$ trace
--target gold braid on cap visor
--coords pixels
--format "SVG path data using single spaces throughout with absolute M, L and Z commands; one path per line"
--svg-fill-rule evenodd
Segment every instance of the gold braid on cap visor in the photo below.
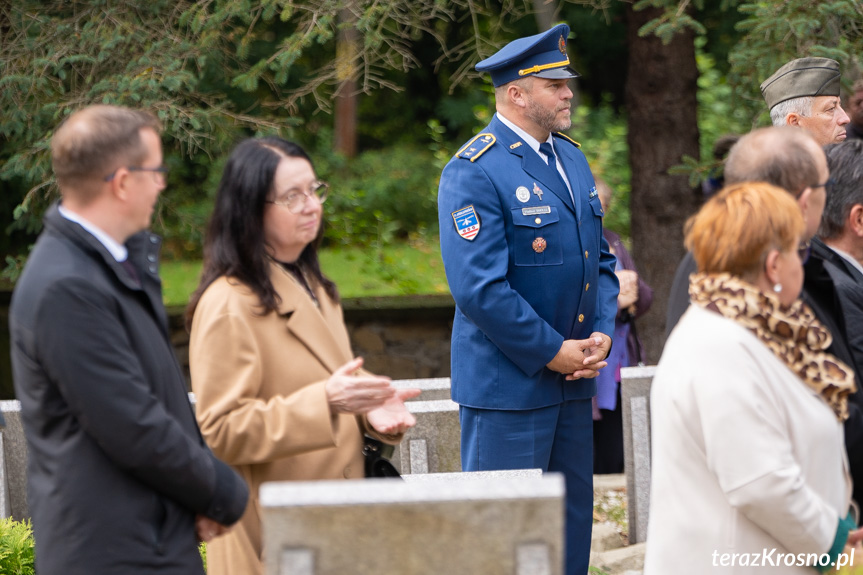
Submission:
M 519 70 L 519 76 L 522 76 L 532 74 L 548 69 L 562 67 L 567 66 L 571 63 L 568 57 L 565 61 L 558 62 L 541 65 L 537 65 L 530 68 Z

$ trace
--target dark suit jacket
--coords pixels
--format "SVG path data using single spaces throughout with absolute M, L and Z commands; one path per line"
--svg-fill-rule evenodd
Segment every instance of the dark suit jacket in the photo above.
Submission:
M 852 360 L 857 376 L 858 391 L 852 394 L 849 403 L 850 416 L 845 425 L 846 445 L 852 477 L 854 481 L 854 499 L 859 502 L 863 501 L 863 394 L 860 390 L 861 381 L 860 372 L 856 366 L 863 366 L 863 276 L 858 269 L 819 240 L 812 245 L 823 262 L 823 267 L 833 284 L 840 304 L 840 316 L 845 334 L 844 342 L 848 349 L 848 355 Z
M 13 294 L 10 315 L 14 383 L 28 445 L 28 496 L 35 534 L 36 567 L 40 575 L 175 574 L 204 573 L 198 553 L 194 522 L 197 513 L 229 525 L 242 515 L 249 491 L 236 473 L 214 457 L 201 438 L 186 391 L 185 381 L 171 347 L 156 264 L 160 239 L 143 231 L 126 243 L 140 283 L 135 280 L 88 231 L 59 215 L 56 204 L 47 211 L 42 232 Z
M 690 304 L 689 291 L 689 276 L 697 271 L 697 266 L 691 252 L 687 251 L 677 267 L 670 292 L 667 307 L 667 312 L 665 332 L 666 338 L 668 337 Z

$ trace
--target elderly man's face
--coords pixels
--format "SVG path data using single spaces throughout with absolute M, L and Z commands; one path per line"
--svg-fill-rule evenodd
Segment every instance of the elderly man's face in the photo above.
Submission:
M 819 145 L 823 146 L 844 141 L 846 137 L 845 125 L 849 123 L 850 119 L 841 106 L 839 96 L 815 96 L 813 100 L 811 115 L 799 117 L 799 125 L 812 133 Z

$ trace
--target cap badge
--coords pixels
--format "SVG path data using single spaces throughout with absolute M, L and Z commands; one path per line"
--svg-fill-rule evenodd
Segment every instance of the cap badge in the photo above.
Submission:
M 516 190 L 516 197 L 520 202 L 525 203 L 529 201 L 530 197 L 530 192 L 527 188 L 523 186 L 519 186 Z
M 563 54 L 567 53 L 566 52 L 566 43 L 565 39 L 563 35 L 562 34 L 559 38 L 558 47 L 559 51 Z
M 544 252 L 547 246 L 547 243 L 545 239 L 541 237 L 537 237 L 537 238 L 533 240 L 532 245 L 533 250 L 537 253 L 541 253 Z

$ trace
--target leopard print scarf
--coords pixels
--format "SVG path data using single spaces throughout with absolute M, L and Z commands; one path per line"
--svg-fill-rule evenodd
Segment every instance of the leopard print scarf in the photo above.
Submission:
M 838 420 L 843 421 L 848 418 L 847 397 L 856 389 L 853 372 L 849 367 L 825 350 L 832 342 L 832 335 L 815 317 L 809 306 L 799 299 L 786 308 L 774 294 L 762 292 L 754 286 L 726 273 L 715 274 L 697 273 L 691 276 L 689 289 L 691 302 L 735 321 L 753 333 L 808 386 L 822 397 L 835 413 Z

